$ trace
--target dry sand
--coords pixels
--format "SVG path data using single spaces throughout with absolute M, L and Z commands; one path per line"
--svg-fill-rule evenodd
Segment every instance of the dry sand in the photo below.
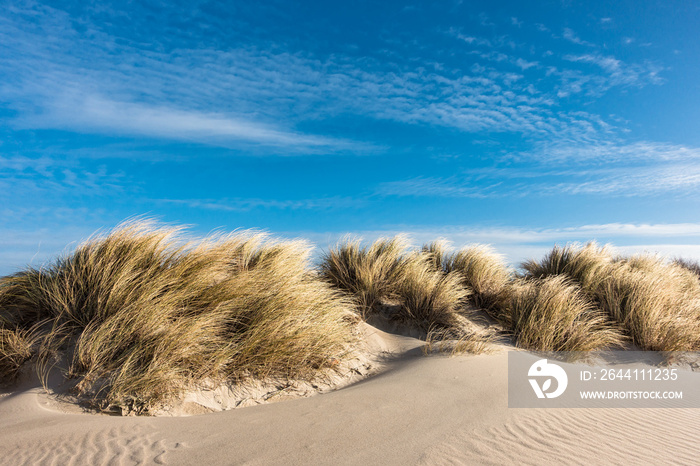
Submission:
M 508 409 L 507 404 L 507 347 L 488 355 L 451 357 L 422 355 L 420 340 L 375 331 L 373 343 L 397 355 L 379 374 L 333 392 L 281 402 L 187 417 L 124 417 L 66 412 L 37 386 L 24 388 L 0 396 L 0 464 L 206 464 L 427 464 L 700 464 L 700 409 Z

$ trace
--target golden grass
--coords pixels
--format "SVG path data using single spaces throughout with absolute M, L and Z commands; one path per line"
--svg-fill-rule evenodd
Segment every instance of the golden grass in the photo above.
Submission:
M 159 226 L 147 221 L 131 221 L 83 243 L 73 252 L 40 269 L 30 268 L 0 279 L 0 378 L 12 382 L 28 360 L 34 359 L 44 378 L 52 366 L 61 362 L 78 395 L 102 410 L 115 406 L 142 413 L 150 412 L 204 381 L 236 381 L 250 377 L 317 378 L 350 352 L 358 337 L 352 326 L 358 319 L 379 315 L 424 331 L 426 353 L 484 352 L 490 340 L 467 319 L 476 308 L 485 310 L 512 333 L 518 346 L 537 351 L 587 351 L 618 346 L 628 338 L 643 349 L 665 351 L 695 351 L 700 349 L 700 281 L 692 262 L 678 260 L 670 264 L 655 256 L 615 257 L 609 248 L 593 244 L 556 247 L 541 260 L 523 263 L 523 277 L 517 279 L 499 256 L 487 246 L 475 245 L 451 253 L 444 242 L 436 241 L 416 250 L 402 237 L 381 239 L 363 248 L 358 240 L 346 239 L 324 255 L 317 271 L 309 267 L 310 247 L 303 242 L 270 240 L 267 236 L 250 232 L 213 236 L 197 241 L 184 241 L 181 228 Z
M 472 291 L 464 284 L 464 277 L 455 272 L 448 272 L 436 265 L 435 253 L 425 250 L 412 250 L 404 238 L 396 237 L 391 239 L 381 239 L 366 247 L 361 247 L 357 240 L 345 240 L 325 254 L 320 265 L 321 277 L 352 297 L 358 305 L 359 314 L 366 319 L 373 315 L 385 313 L 387 308 L 391 309 L 390 320 L 422 330 L 426 336 L 426 352 L 439 347 L 442 353 L 449 346 L 449 353 L 482 352 L 488 340 L 485 336 L 471 329 L 472 325 L 467 318 L 473 311 L 467 303 Z
M 491 349 L 490 343 L 495 340 L 492 336 L 482 331 L 470 330 L 455 331 L 454 329 L 446 329 L 431 329 L 428 333 L 426 339 L 426 343 L 422 348 L 423 353 L 427 355 L 438 353 L 453 356 L 469 353 L 470 354 L 477 354 L 488 353 Z
M 246 233 L 208 238 L 198 243 L 180 241 L 179 228 L 165 228 L 141 221 L 124 224 L 105 236 L 91 238 L 70 255 L 41 270 L 28 270 L 3 279 L 0 289 L 0 308 L 6 327 L 15 332 L 25 331 L 30 323 L 46 318 L 51 322 L 36 353 L 51 354 L 58 346 L 64 354 L 71 353 L 68 375 L 76 380 L 77 395 L 89 398 L 102 409 L 114 404 L 145 413 L 206 378 L 223 380 L 270 376 L 312 378 L 346 352 L 352 340 L 350 303 L 309 271 L 309 247 L 299 242 L 272 242 L 259 235 Z
M 566 275 L 581 285 L 584 290 L 589 293 L 596 289 L 609 275 L 609 266 L 615 259 L 609 246 L 600 246 L 594 242 L 590 242 L 583 246 L 576 244 L 567 245 L 563 247 L 556 246 L 539 262 L 531 260 L 525 262 L 520 266 L 524 269 L 527 277 L 536 278 L 542 278 L 553 275 Z
M 668 264 L 658 258 L 651 256 L 637 256 L 626 260 L 621 260 L 610 266 L 608 279 L 603 281 L 595 291 L 595 296 L 601 306 L 611 317 L 624 325 L 635 344 L 646 350 L 667 351 L 696 351 L 700 349 L 700 284 L 694 274 L 674 264 Z
M 542 351 L 591 351 L 620 345 L 623 340 L 622 334 L 613 326 L 602 312 L 596 309 L 579 287 L 564 276 L 553 276 L 542 279 L 532 280 L 520 280 L 511 285 L 508 300 L 498 315 L 499 320 L 508 328 L 512 330 L 517 345 L 527 349 Z
M 407 259 L 408 266 L 404 269 L 402 278 L 398 285 L 397 295 L 401 298 L 403 312 L 399 315 L 404 320 L 412 323 L 425 330 L 437 326 L 446 328 L 458 327 L 463 323 L 460 317 L 471 291 L 462 286 L 461 278 L 455 274 L 444 274 L 435 270 L 422 254 L 416 253 Z
M 512 279 L 512 275 L 503 260 L 502 256 L 498 255 L 491 247 L 484 245 L 474 245 L 462 249 L 442 260 L 444 269 L 448 273 L 455 273 L 461 276 L 464 284 L 473 291 L 472 297 L 474 305 L 478 308 L 490 311 L 499 306 L 506 297 L 507 293 L 507 286 Z
M 32 353 L 33 340 L 31 332 L 27 330 L 16 329 L 0 328 L 0 368 L 1 382 L 8 383 L 13 382 L 17 377 L 24 363 L 32 357 Z
M 541 262 L 529 261 L 522 265 L 527 277 L 540 278 L 557 275 L 567 276 L 579 284 L 589 298 L 614 320 L 620 323 L 635 344 L 646 350 L 671 351 L 695 351 L 700 349 L 700 282 L 692 271 L 676 263 L 668 263 L 658 257 L 650 255 L 638 255 L 630 257 L 615 257 L 608 247 L 600 247 L 593 242 L 581 247 L 577 246 L 555 247 Z
M 398 236 L 391 239 L 381 239 L 366 247 L 361 247 L 358 240 L 348 240 L 342 242 L 325 254 L 320 265 L 321 277 L 347 293 L 358 303 L 360 314 L 365 318 L 380 311 L 386 304 L 395 304 L 396 310 L 392 316 L 393 320 L 414 325 L 426 331 L 433 326 L 447 327 L 458 325 L 458 315 L 462 311 L 470 290 L 462 286 L 458 277 L 453 274 L 445 274 L 433 267 L 428 256 L 418 251 L 411 250 L 405 238 Z
M 382 303 L 399 297 L 399 284 L 404 278 L 404 270 L 410 266 L 407 259 L 408 241 L 403 237 L 398 236 L 391 239 L 379 239 L 369 246 L 362 248 L 359 239 L 346 238 L 333 249 L 325 253 L 319 266 L 320 274 L 322 278 L 350 295 L 356 302 L 360 310 L 360 314 L 364 317 L 377 312 Z
M 678 265 L 692 272 L 700 279 L 700 262 L 694 260 L 690 260 L 681 258 L 676 258 L 673 262 Z

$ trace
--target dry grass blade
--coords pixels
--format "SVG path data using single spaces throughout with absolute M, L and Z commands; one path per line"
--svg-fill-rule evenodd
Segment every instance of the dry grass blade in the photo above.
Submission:
M 472 298 L 474 304 L 477 308 L 491 310 L 500 305 L 505 296 L 508 284 L 512 279 L 512 275 L 505 264 L 502 257 L 496 253 L 489 246 L 481 245 L 474 245 L 463 249 L 443 259 L 443 266 L 446 273 L 455 273 L 462 277 L 464 285 L 473 291 Z
M 578 286 L 570 282 L 566 277 L 555 276 L 537 280 L 522 280 L 512 286 L 509 302 L 498 317 L 507 328 L 511 329 L 518 345 L 524 348 L 540 351 L 591 351 L 621 345 L 623 337 L 616 328 L 612 326 L 604 314 L 595 308 Z
M 449 329 L 439 328 L 430 330 L 426 338 L 426 343 L 423 347 L 423 352 L 427 355 L 436 353 L 454 356 L 462 354 L 479 354 L 488 353 L 491 349 L 490 345 L 493 341 L 493 337 L 483 332 L 472 330 L 455 331 L 454 329 Z
M 396 317 L 414 324 L 424 330 L 437 326 L 445 328 L 457 327 L 462 323 L 459 317 L 470 294 L 469 290 L 462 286 L 461 277 L 456 274 L 444 274 L 434 269 L 430 260 L 417 253 L 406 261 L 410 266 L 406 267 L 397 292 L 402 301 L 402 314 Z
M 11 383 L 16 379 L 22 367 L 34 354 L 33 347 L 35 338 L 32 332 L 28 330 L 0 328 L 0 383 Z
M 408 241 L 400 235 L 391 239 L 380 239 L 367 247 L 361 247 L 360 241 L 356 239 L 346 238 L 334 248 L 324 255 L 320 265 L 320 274 L 322 278 L 340 289 L 350 294 L 357 302 L 364 317 L 376 312 L 383 301 L 397 297 L 397 288 L 403 277 L 405 269 L 409 266 L 406 260 Z
M 638 255 L 630 257 L 614 257 L 608 248 L 591 243 L 583 247 L 569 246 L 562 248 L 555 247 L 541 262 L 530 261 L 522 264 L 527 276 L 537 278 L 560 275 L 568 277 L 578 283 L 593 302 L 610 317 L 620 323 L 635 344 L 646 350 L 673 351 L 695 351 L 700 349 L 700 283 L 693 271 L 677 263 L 668 263 L 660 257 L 651 255 Z
M 389 318 L 427 331 L 434 326 L 446 328 L 461 324 L 460 315 L 471 292 L 462 285 L 460 276 L 444 272 L 436 267 L 438 245 L 434 242 L 432 251 L 410 251 L 406 239 L 400 237 L 381 239 L 366 247 L 362 248 L 357 240 L 347 240 L 325 255 L 320 266 L 321 276 L 330 283 L 349 294 L 358 303 L 361 315 L 366 318 L 370 315 L 379 313 L 391 303 L 395 309 Z
M 108 234 L 94 237 L 47 268 L 22 272 L 0 281 L 0 316 L 8 329 L 3 329 L 3 347 L 24 358 L 22 339 L 29 327 L 40 319 L 49 319 L 38 336 L 39 366 L 49 371 L 57 353 L 73 354 L 68 373 L 76 380 L 76 392 L 100 407 L 119 406 L 139 412 L 149 412 L 203 379 L 226 380 L 269 376 L 315 378 L 336 359 L 343 357 L 353 345 L 351 303 L 309 271 L 309 246 L 301 242 L 277 242 L 255 233 L 244 232 L 226 236 L 215 236 L 196 243 L 181 240 L 178 228 L 159 227 L 145 220 L 125 223 Z
M 562 247 L 555 246 L 539 263 L 533 260 L 524 262 L 521 266 L 525 271 L 527 277 L 536 278 L 543 278 L 555 275 L 566 275 L 581 285 L 585 292 L 592 292 L 607 277 L 609 265 L 614 261 L 614 257 L 609 246 L 600 246 L 594 242 L 590 242 L 583 246 L 572 244 Z
M 601 307 L 613 318 L 623 324 L 636 344 L 646 350 L 669 351 L 697 351 L 700 347 L 700 284 L 693 273 L 675 264 L 667 264 L 658 258 L 650 256 L 638 256 L 627 260 L 619 261 L 610 267 L 608 277 L 595 291 L 595 295 Z
M 681 258 L 674 259 L 674 263 L 692 272 L 700 279 L 700 262 L 694 260 L 690 260 Z

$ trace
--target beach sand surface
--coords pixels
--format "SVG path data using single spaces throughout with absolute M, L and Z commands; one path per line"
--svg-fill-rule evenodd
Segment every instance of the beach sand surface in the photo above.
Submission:
M 344 388 L 316 396 L 187 417 L 127 417 L 69 412 L 37 386 L 27 386 L 0 395 L 0 464 L 16 465 L 127 464 L 198 464 L 206 466 L 240 464 L 383 464 L 387 465 L 496 464 L 700 464 L 700 409 L 509 409 L 507 395 L 507 346 L 487 355 L 423 356 L 420 340 L 376 331 L 371 338 L 396 356 L 387 362 L 380 373 Z

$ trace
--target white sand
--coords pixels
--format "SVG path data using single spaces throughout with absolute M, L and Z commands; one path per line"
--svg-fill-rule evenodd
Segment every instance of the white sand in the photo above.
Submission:
M 222 464 L 513 464 L 700 464 L 700 409 L 508 409 L 507 404 L 507 353 L 504 348 L 494 354 L 451 357 L 422 355 L 419 340 L 376 332 L 375 343 L 402 355 L 379 374 L 339 390 L 316 396 L 189 417 L 123 417 L 62 412 L 38 387 L 26 388 L 0 396 L 0 464 L 200 464 L 208 466 Z

